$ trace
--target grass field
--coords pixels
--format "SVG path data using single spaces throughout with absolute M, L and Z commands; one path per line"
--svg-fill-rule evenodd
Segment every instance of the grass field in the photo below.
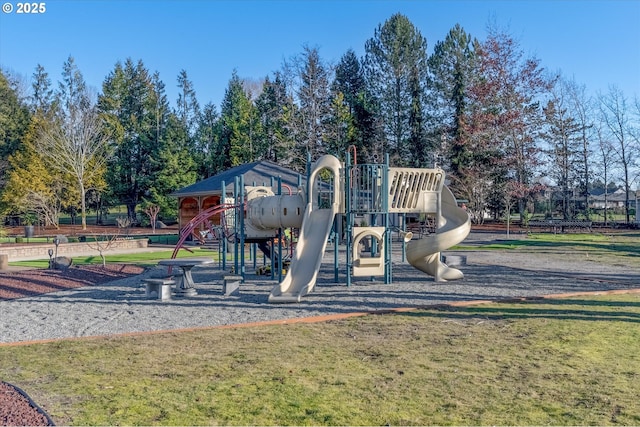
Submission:
M 429 425 L 639 425 L 640 413 L 640 295 L 625 295 L 485 305 L 468 308 L 447 308 L 362 317 L 317 324 L 298 324 L 66 341 L 13 347 L 0 347 L 0 378 L 23 388 L 45 408 L 59 425 Z

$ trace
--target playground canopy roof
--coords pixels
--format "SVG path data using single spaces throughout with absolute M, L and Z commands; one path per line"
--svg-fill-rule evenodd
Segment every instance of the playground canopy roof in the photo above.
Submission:
M 262 185 L 271 186 L 271 177 L 275 178 L 274 183 L 274 188 L 277 184 L 277 178 L 281 176 L 283 185 L 287 185 L 293 189 L 297 188 L 299 174 L 292 170 L 272 162 L 268 161 L 261 161 L 240 165 L 213 176 L 178 190 L 170 195 L 179 198 L 193 196 L 200 196 L 216 194 L 220 194 L 223 180 L 227 194 L 233 194 L 234 184 L 235 178 L 244 175 L 244 185 Z M 303 185 L 306 181 L 306 176 L 302 175 L 301 178 Z M 284 189 L 282 193 L 286 193 Z

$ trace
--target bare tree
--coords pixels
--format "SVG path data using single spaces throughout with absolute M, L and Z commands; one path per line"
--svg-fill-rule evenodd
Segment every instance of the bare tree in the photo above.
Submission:
M 611 178 L 611 170 L 615 161 L 614 156 L 613 144 L 610 139 L 606 136 L 601 126 L 596 126 L 596 132 L 599 158 L 597 163 L 599 166 L 599 173 L 604 183 L 604 223 L 606 227 L 608 223 L 608 182 Z
M 93 235 L 94 240 L 95 241 L 91 243 L 87 242 L 87 245 L 92 249 L 98 251 L 102 261 L 103 268 L 106 267 L 106 258 L 104 252 L 109 251 L 118 239 L 119 235 L 115 234 L 110 236 L 106 234 L 101 235 L 103 236 Z
M 82 229 L 86 230 L 86 194 L 87 190 L 101 181 L 109 155 L 108 139 L 104 132 L 100 117 L 92 106 L 78 111 L 75 115 L 62 118 L 57 125 L 44 128 L 40 136 L 36 149 L 41 156 L 46 159 L 49 166 L 70 177 L 75 183 L 80 198 Z
M 44 226 L 52 226 L 58 229 L 59 227 L 59 216 L 62 208 L 62 204 L 57 192 L 53 191 L 44 191 L 36 189 L 33 189 L 28 191 L 24 198 L 24 205 L 29 210 L 35 211 L 40 219 L 44 220 Z
M 157 205 L 151 204 L 144 208 L 144 212 L 149 218 L 152 229 L 152 233 L 155 234 L 156 230 L 156 225 L 157 217 L 160 211 L 160 207 Z
M 633 125 L 631 118 L 631 112 L 627 104 L 627 99 L 622 91 L 615 86 L 610 86 L 608 94 L 599 96 L 600 106 L 603 121 L 608 129 L 613 141 L 612 148 L 616 155 L 622 170 L 625 195 L 625 221 L 628 225 L 630 221 L 630 214 L 629 210 L 630 206 L 629 194 L 631 189 L 632 176 L 632 172 L 637 160 L 637 156 L 640 149 L 637 138 L 634 138 Z

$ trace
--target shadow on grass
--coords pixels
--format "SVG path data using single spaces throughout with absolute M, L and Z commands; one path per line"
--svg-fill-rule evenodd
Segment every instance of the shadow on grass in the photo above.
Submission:
M 526 239 L 506 240 L 497 239 L 490 243 L 483 244 L 479 246 L 467 246 L 463 244 L 456 246 L 457 250 L 466 249 L 499 250 L 512 250 L 524 248 L 537 248 L 566 250 L 570 248 L 574 250 L 597 251 L 619 255 L 625 255 L 635 257 L 640 256 L 640 240 L 631 242 L 623 241 L 619 241 L 615 238 L 600 234 L 574 235 L 570 234 L 548 235 L 535 234 Z M 633 238 L 640 236 L 640 233 L 630 233 L 626 234 L 619 234 L 615 237 Z
M 640 301 L 608 301 L 573 299 L 535 299 L 531 301 L 524 301 L 517 303 L 510 302 L 504 305 L 500 303 L 491 306 L 465 307 L 457 307 L 445 305 L 430 309 L 402 313 L 402 315 L 413 317 L 427 317 L 463 320 L 481 319 L 498 320 L 531 319 L 540 319 L 598 321 L 608 321 L 640 323 Z M 623 311 L 619 308 L 629 308 Z

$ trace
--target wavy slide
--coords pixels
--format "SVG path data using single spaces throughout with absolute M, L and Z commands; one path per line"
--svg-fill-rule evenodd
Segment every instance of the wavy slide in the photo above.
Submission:
M 282 282 L 273 288 L 269 297 L 269 303 L 289 303 L 300 302 L 301 298 L 311 292 L 315 284 L 335 215 L 338 213 L 340 196 L 339 188 L 340 164 L 339 160 L 332 156 L 322 156 L 316 163 L 310 178 L 312 184 L 319 171 L 325 168 L 332 170 L 334 177 L 334 183 L 333 200 L 330 208 L 315 208 L 313 202 L 318 198 L 313 188 L 310 193 L 304 215 L 296 248 L 291 259 L 290 268 Z
M 454 280 L 463 278 L 463 273 L 459 270 L 448 266 L 440 260 L 440 252 L 449 248 L 463 241 L 470 232 L 470 218 L 465 210 L 457 206 L 456 199 L 448 187 L 444 186 L 441 193 L 441 210 L 442 216 L 436 233 L 415 241 L 411 241 L 406 244 L 406 253 L 407 261 L 414 267 L 434 277 L 436 281 Z

